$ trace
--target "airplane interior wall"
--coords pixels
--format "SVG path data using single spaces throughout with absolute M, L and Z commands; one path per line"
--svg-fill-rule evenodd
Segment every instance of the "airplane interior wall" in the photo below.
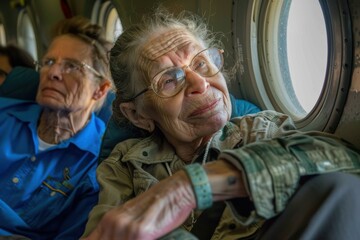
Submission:
M 235 0 L 157 0 L 153 1 L 137 0 L 113 0 L 112 2 L 117 9 L 120 18 L 124 27 L 138 20 L 142 14 L 147 12 L 155 6 L 160 3 L 176 12 L 180 11 L 184 9 L 192 11 L 206 18 L 212 30 L 216 32 L 222 32 L 224 36 L 222 39 L 224 43 L 226 53 L 225 60 L 230 66 L 234 61 L 232 54 L 234 47 L 232 32 L 232 7 Z M 352 23 L 353 61 L 351 65 L 351 84 L 349 93 L 343 113 L 335 133 L 345 139 L 353 143 L 360 148 L 360 42 L 360 0 L 348 0 Z M 38 49 L 40 57 L 43 54 L 49 41 L 50 29 L 55 23 L 66 15 L 62 9 L 60 0 L 27 0 L 28 4 L 26 8 L 31 12 L 37 12 L 29 15 L 37 25 L 35 31 L 39 38 Z M 19 7 L 11 6 L 10 2 L 23 2 L 21 1 L 0 1 L 0 23 L 3 24 L 6 31 L 6 39 L 7 43 L 16 43 L 17 16 L 19 11 Z M 96 0 L 68 0 L 69 6 L 72 14 L 76 15 L 80 14 L 90 18 L 91 17 L 92 7 Z M 230 88 L 233 94 L 238 97 L 242 98 L 237 81 L 246 81 L 243 79 L 231 82 Z
M 360 10 L 360 2 L 357 0 L 349 0 L 349 7 L 351 15 L 352 20 L 353 46 L 353 58 L 351 84 L 350 89 L 343 113 L 340 121 L 335 133 L 341 137 L 354 144 L 359 148 L 360 146 Z

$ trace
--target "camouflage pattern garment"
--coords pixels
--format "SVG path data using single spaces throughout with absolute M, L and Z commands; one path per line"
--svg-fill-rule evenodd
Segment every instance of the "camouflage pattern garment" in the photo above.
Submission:
M 310 132 L 304 133 L 296 130 L 292 120 L 288 116 L 272 111 L 265 111 L 233 119 L 222 129 L 214 135 L 210 144 L 207 161 L 222 159 L 229 161 L 244 173 L 247 183 L 247 188 L 251 196 L 251 209 L 242 209 L 243 205 L 236 199 L 227 202 L 227 206 L 211 239 L 237 239 L 251 235 L 259 229 L 264 221 L 282 212 L 290 198 L 298 188 L 302 180 L 313 175 L 337 171 L 344 171 L 358 173 L 360 169 L 360 153 L 332 135 L 320 132 Z M 100 164 L 97 171 L 98 180 L 101 187 L 98 205 L 94 207 L 90 215 L 85 234 L 91 232 L 106 211 L 112 207 L 121 204 L 145 191 L 162 179 L 183 168 L 185 164 L 175 155 L 173 149 L 159 133 L 155 133 L 151 136 L 143 139 L 131 139 L 118 144 L 107 159 Z M 185 229 L 190 230 L 192 219 L 184 224 Z M 203 154 L 194 157 L 194 161 L 202 160 Z M 196 212 L 195 218 L 201 213 Z

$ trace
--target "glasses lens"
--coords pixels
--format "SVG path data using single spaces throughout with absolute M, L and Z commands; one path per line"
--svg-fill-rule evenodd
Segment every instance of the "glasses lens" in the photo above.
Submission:
M 68 59 L 70 60 L 64 60 L 58 63 L 62 73 L 67 74 L 78 77 L 84 75 L 84 63 L 74 60 Z M 41 64 L 37 64 L 38 69 L 49 70 L 49 69 L 57 64 L 57 62 L 55 59 L 51 58 L 47 58 L 42 60 Z
M 177 94 L 182 88 L 185 82 L 185 73 L 183 68 L 177 67 L 173 67 L 157 74 L 154 79 L 155 83 L 153 87 L 154 92 L 161 97 L 171 97 Z M 194 57 L 191 62 L 190 67 L 193 71 L 200 75 L 204 77 L 211 77 L 217 74 L 221 69 L 223 65 L 223 58 L 221 50 L 214 48 L 210 48 L 200 52 L 196 55 Z
M 176 67 L 168 69 L 163 73 L 160 73 L 159 76 L 160 76 L 155 85 L 157 89 L 153 89 L 159 96 L 168 97 L 172 96 L 178 93 L 179 90 L 181 90 L 181 87 L 184 82 L 185 78 L 185 73 L 182 68 Z
M 219 72 L 223 65 L 223 58 L 221 53 L 219 49 L 214 48 L 210 48 L 203 51 L 197 54 L 193 59 L 190 66 L 192 70 L 205 77 L 210 77 L 215 75 Z
M 62 64 L 63 72 L 68 74 L 77 75 L 78 75 L 84 72 L 83 66 L 82 66 L 80 62 L 68 60 L 64 60 Z

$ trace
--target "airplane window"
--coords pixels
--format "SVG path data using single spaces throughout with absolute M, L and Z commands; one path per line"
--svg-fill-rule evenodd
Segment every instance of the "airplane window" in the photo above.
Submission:
M 112 41 L 115 41 L 120 34 L 121 34 L 123 30 L 121 22 L 116 9 L 114 8 L 112 8 L 108 16 L 106 23 L 107 40 L 108 39 Z
M 348 5 L 346 1 L 338 0 L 282 0 L 278 1 L 234 1 L 233 8 L 234 15 L 233 20 L 234 52 L 238 67 L 237 75 L 241 96 L 255 103 L 263 109 L 271 109 L 288 114 L 292 117 L 300 130 L 317 130 L 333 132 L 339 122 L 346 99 L 351 79 L 351 71 L 350 67 L 352 59 L 351 49 L 352 45 L 352 38 L 351 29 L 345 26 L 351 25 Z
M 295 95 L 307 115 L 315 105 L 320 95 L 324 83 L 326 71 L 328 54 L 327 34 L 324 16 L 320 5 L 318 1 L 310 0 L 303 0 L 299 1 L 292 1 L 289 9 L 286 29 L 282 29 L 287 32 L 279 34 L 286 36 L 287 56 L 290 77 Z
M 266 83 L 272 94 L 273 99 L 282 110 L 292 115 L 295 120 L 302 119 L 312 110 L 319 98 L 324 83 L 327 65 L 328 49 L 326 24 L 321 6 L 318 1 L 308 0 L 296 0 L 292 1 L 286 1 L 282 4 L 274 4 L 269 6 L 269 13 L 272 17 L 268 19 L 277 31 L 266 30 L 265 37 L 269 40 L 264 47 L 269 55 L 269 60 L 277 60 L 268 64 L 272 80 Z M 277 45 L 277 48 L 272 47 Z
M 94 6 L 92 19 L 100 25 L 104 27 L 105 27 L 107 40 L 114 42 L 121 33 L 122 33 L 123 29 L 118 13 L 116 9 L 113 4 L 109 1 L 104 2 L 100 5 L 100 1 L 96 2 Z M 100 13 L 97 15 L 98 11 Z
M 5 29 L 3 24 L 0 24 L 0 45 L 1 45 L 5 46 L 6 44 L 6 40 Z
M 35 35 L 34 28 L 30 18 L 27 13 L 26 10 L 22 10 L 19 14 L 18 16 L 17 39 L 19 46 L 25 49 L 32 55 L 34 59 L 38 59 L 37 52 L 37 47 L 36 43 L 37 41 Z

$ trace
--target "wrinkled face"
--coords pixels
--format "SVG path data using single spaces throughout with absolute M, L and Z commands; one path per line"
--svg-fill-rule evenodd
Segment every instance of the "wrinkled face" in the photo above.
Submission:
M 6 76 L 12 69 L 11 65 L 10 65 L 8 57 L 3 55 L 0 55 L 0 86 L 5 80 Z
M 83 62 L 91 67 L 91 47 L 79 39 L 69 35 L 63 35 L 54 39 L 50 46 L 41 63 L 40 78 L 40 82 L 36 100 L 41 105 L 46 106 L 55 110 L 62 110 L 71 112 L 76 111 L 81 111 L 92 107 L 95 102 L 93 96 L 98 87 L 94 74 L 82 65 Z
M 215 132 L 222 128 L 229 119 L 231 114 L 231 108 L 230 99 L 225 79 L 221 72 L 211 77 L 203 77 L 188 67 L 194 56 L 205 48 L 189 34 L 183 30 L 167 31 L 153 39 L 144 47 L 143 55 L 139 62 L 152 81 L 155 81 L 153 77 L 160 72 L 168 68 L 177 67 L 183 67 L 185 74 L 185 84 L 182 90 L 174 96 L 167 98 L 162 98 L 158 96 L 151 90 L 146 92 L 138 103 L 142 112 L 155 122 L 157 126 L 171 142 L 191 142 L 199 138 L 210 136 Z

